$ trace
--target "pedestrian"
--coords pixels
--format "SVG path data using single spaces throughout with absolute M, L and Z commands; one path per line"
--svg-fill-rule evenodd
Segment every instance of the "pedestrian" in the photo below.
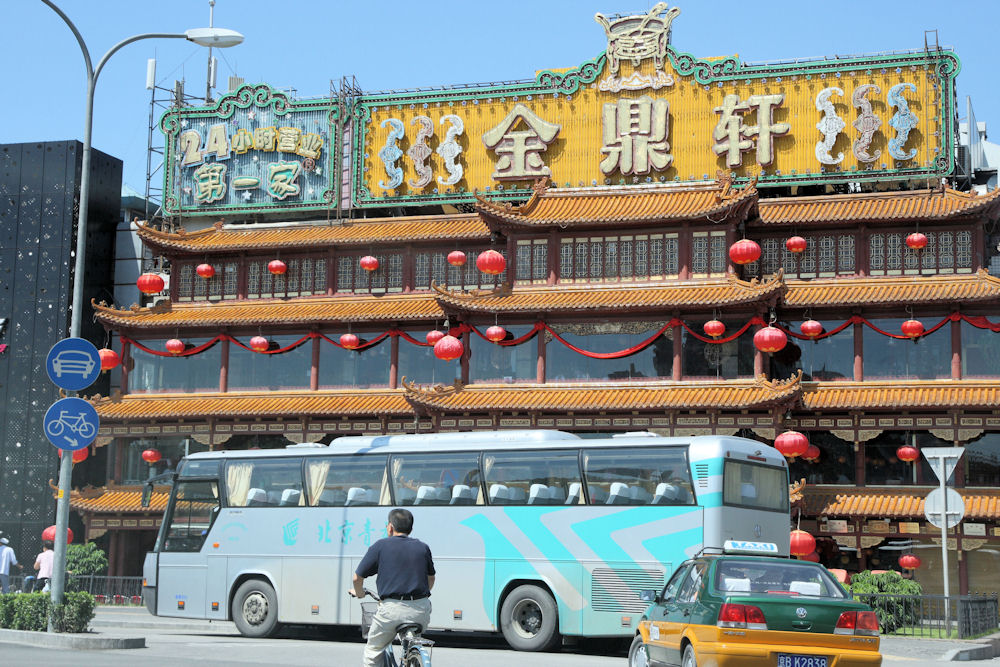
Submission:
M 43 540 L 43 551 L 38 554 L 34 563 L 34 568 L 37 572 L 37 577 L 34 584 L 34 591 L 37 592 L 47 590 L 53 572 L 54 554 L 54 543 L 50 540 Z
M 406 509 L 396 508 L 389 512 L 387 530 L 388 537 L 378 540 L 369 548 L 353 575 L 353 589 L 348 591 L 350 595 L 361 598 L 365 596 L 363 584 L 365 578 L 377 575 L 376 585 L 381 602 L 371 624 L 362 663 L 366 667 L 376 667 L 382 664 L 382 653 L 395 637 L 397 626 L 404 623 L 417 623 L 423 630 L 429 625 L 431 610 L 430 593 L 435 581 L 435 571 L 431 551 L 426 544 L 410 536 L 413 524 L 413 514 Z
M 10 570 L 11 566 L 15 566 L 19 569 L 23 569 L 22 565 L 18 563 L 14 550 L 10 547 L 8 538 L 4 537 L 0 537 L 0 592 L 5 594 L 9 592 L 9 584 Z

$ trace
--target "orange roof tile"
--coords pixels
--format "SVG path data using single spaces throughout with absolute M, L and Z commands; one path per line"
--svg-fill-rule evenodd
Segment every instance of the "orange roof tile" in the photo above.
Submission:
M 138 225 L 137 234 L 146 245 L 163 252 L 203 253 L 218 253 L 248 250 L 313 249 L 326 247 L 442 240 L 453 241 L 464 240 L 489 241 L 490 231 L 477 214 L 463 214 L 369 219 L 340 220 L 333 223 L 317 222 L 282 226 L 260 225 L 220 225 L 193 232 L 166 233 L 144 225 Z
M 405 399 L 403 391 L 386 389 L 366 390 L 350 389 L 309 392 L 242 392 L 187 394 L 130 394 L 115 400 L 103 398 L 96 401 L 95 406 L 101 419 L 121 421 L 175 418 L 202 418 L 215 417 L 236 418 L 259 417 L 328 417 L 332 416 L 397 415 L 411 416 L 414 412 Z
M 801 280 L 787 280 L 787 291 L 782 299 L 785 306 L 796 307 L 841 306 L 887 304 L 942 303 L 946 304 L 976 301 L 988 301 L 1000 298 L 1000 278 L 989 275 L 985 269 L 974 274 L 960 275 L 903 276 Z
M 804 383 L 801 401 L 808 410 L 839 410 L 863 408 L 867 410 L 940 408 L 994 408 L 1000 404 L 1000 383 L 986 380 L 908 380 L 889 382 L 880 381 Z
M 795 399 L 800 391 L 799 376 L 786 381 L 767 381 L 762 376 L 758 379 L 700 383 L 696 382 L 592 383 L 565 383 L 494 385 L 476 385 L 423 388 L 405 383 L 406 399 L 417 406 L 444 411 L 481 411 L 498 410 L 556 412 L 606 410 L 657 410 L 699 408 L 732 409 L 759 408 L 783 404 Z
M 804 490 L 803 511 L 813 516 L 892 518 L 924 518 L 924 497 L 930 489 L 908 487 L 891 490 L 872 488 L 840 487 L 836 488 L 811 486 Z M 958 489 L 965 502 L 966 518 L 977 520 L 1000 520 L 1000 491 Z
M 521 206 L 497 203 L 477 194 L 477 209 L 485 217 L 499 222 L 504 225 L 521 227 L 613 225 L 655 223 L 697 220 L 718 223 L 731 219 L 743 220 L 757 201 L 757 188 L 752 184 L 740 190 L 730 190 L 728 185 L 721 185 L 717 182 L 706 186 L 690 186 L 658 185 L 549 190 L 538 186 L 530 200 Z
M 165 302 L 149 308 L 118 309 L 93 303 L 97 320 L 110 326 L 125 328 L 147 328 L 185 326 L 238 326 L 272 324 L 311 324 L 353 322 L 432 320 L 444 318 L 444 312 L 432 295 L 393 294 L 382 296 L 359 295 L 330 297 L 305 297 L 283 300 L 268 299 L 219 302 L 175 303 Z
M 760 222 L 766 225 L 786 225 L 816 222 L 890 223 L 914 220 L 946 220 L 975 215 L 983 215 L 996 208 L 1000 200 L 999 190 L 984 196 L 948 189 L 943 191 L 931 190 L 857 194 L 831 195 L 808 197 L 762 199 L 758 203 Z
M 83 490 L 73 490 L 70 494 L 70 507 L 79 512 L 94 513 L 153 513 L 162 514 L 166 507 L 170 492 L 170 487 L 166 486 L 154 487 L 149 506 L 145 508 L 141 506 L 142 486 L 113 486 L 98 488 L 87 488 Z
M 762 282 L 756 279 L 743 281 L 730 274 L 727 278 L 709 281 L 673 281 L 651 285 L 625 286 L 565 285 L 541 287 L 515 287 L 512 291 L 476 296 L 437 288 L 437 297 L 443 307 L 470 312 L 544 312 L 614 310 L 628 309 L 631 313 L 649 310 L 661 311 L 665 308 L 693 306 L 730 306 L 753 303 L 780 296 L 785 287 L 780 274 Z

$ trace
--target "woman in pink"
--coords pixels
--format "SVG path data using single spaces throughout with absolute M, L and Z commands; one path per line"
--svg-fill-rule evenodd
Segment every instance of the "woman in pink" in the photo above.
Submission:
M 43 550 L 36 558 L 34 565 L 34 569 L 38 572 L 34 587 L 35 592 L 42 591 L 49 582 L 53 572 L 54 550 L 53 552 L 54 543 L 49 540 L 43 540 Z

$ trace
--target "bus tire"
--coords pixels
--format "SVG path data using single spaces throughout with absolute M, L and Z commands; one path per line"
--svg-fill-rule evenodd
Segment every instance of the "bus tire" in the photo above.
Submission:
M 506 640 L 513 649 L 524 651 L 543 651 L 557 647 L 560 643 L 561 638 L 558 631 L 558 617 L 557 606 L 553 598 L 546 590 L 534 585 L 523 585 L 516 588 L 506 597 L 501 608 L 500 621 L 501 630 Z
M 267 581 L 260 579 L 249 579 L 238 588 L 233 598 L 231 613 L 234 622 L 241 634 L 247 637 L 262 638 L 271 636 L 279 630 L 277 597 L 273 588 Z

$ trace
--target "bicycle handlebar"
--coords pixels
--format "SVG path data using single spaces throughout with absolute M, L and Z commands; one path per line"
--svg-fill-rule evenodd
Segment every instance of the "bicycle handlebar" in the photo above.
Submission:
M 366 597 L 370 597 L 377 601 L 381 602 L 381 598 L 374 592 L 369 589 L 364 588 L 364 595 L 357 599 L 361 600 Z M 352 595 L 353 589 L 348 589 L 348 595 L 352 597 L 357 597 Z

